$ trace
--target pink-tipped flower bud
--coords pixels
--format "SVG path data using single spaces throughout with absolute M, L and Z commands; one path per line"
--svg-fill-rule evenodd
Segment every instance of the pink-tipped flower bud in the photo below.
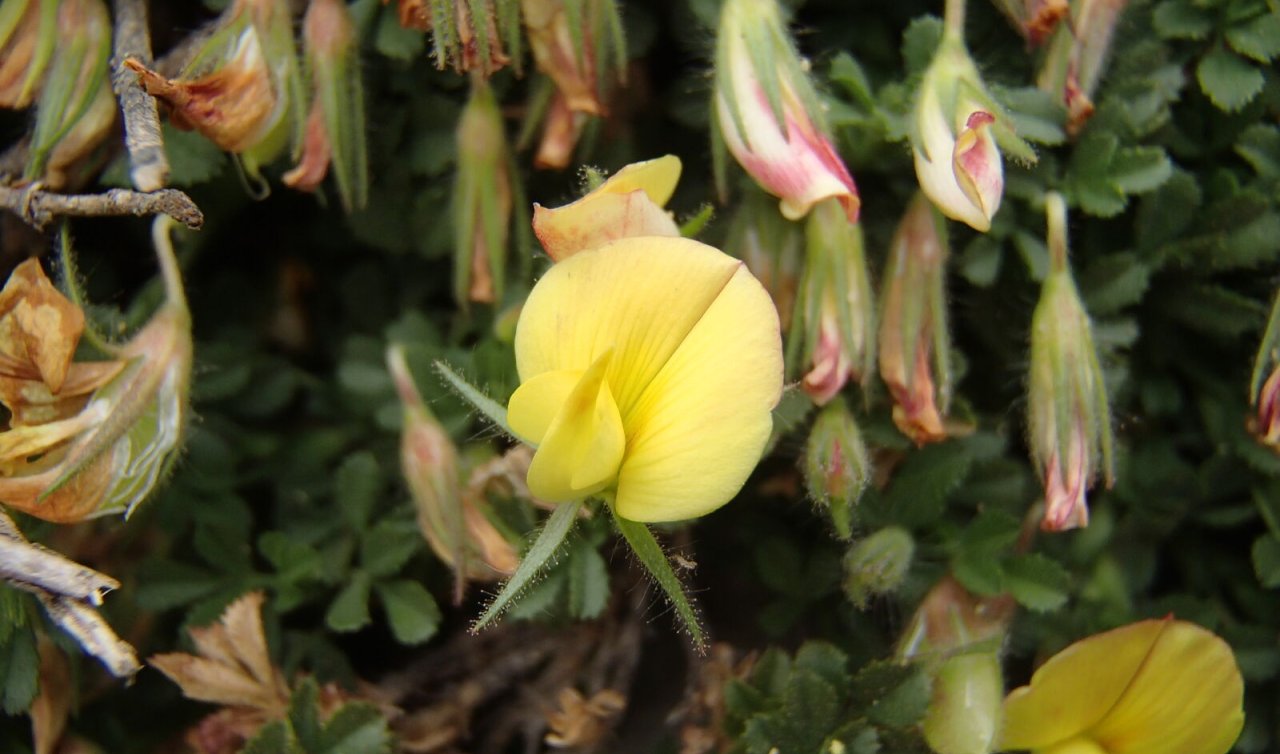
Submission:
M 1248 423 L 1249 429 L 1260 442 L 1280 453 L 1280 294 L 1276 294 L 1268 324 L 1258 350 L 1250 385 L 1250 398 L 1254 412 Z
M 853 509 L 869 481 L 871 465 L 866 448 L 855 420 L 842 399 L 830 403 L 820 411 L 807 439 L 803 468 L 806 487 L 811 498 L 828 513 L 839 537 L 849 540 L 853 531 Z
M 870 377 L 875 363 L 875 311 L 866 263 L 863 236 L 859 225 L 849 222 L 839 201 L 831 198 L 815 208 L 806 225 L 806 263 L 801 289 L 801 312 L 805 338 L 804 361 L 807 370 L 802 379 L 802 387 L 818 405 L 824 405 L 835 397 L 849 380 L 862 381 Z
M 834 148 L 818 96 L 784 24 L 782 12 L 776 0 L 727 0 L 722 9 L 717 41 L 714 105 L 718 124 L 726 146 L 746 172 L 765 190 L 781 199 L 780 210 L 787 219 L 798 220 L 824 199 L 837 198 L 851 223 L 857 220 L 860 202 L 854 181 Z
M 1053 39 L 1038 77 L 1038 86 L 1056 97 L 1067 109 L 1067 132 L 1074 135 L 1079 132 L 1094 112 L 1093 96 L 1099 83 L 1108 58 L 1115 27 L 1128 0 L 1082 0 L 1072 14 L 1071 23 L 1063 24 Z
M 1092 337 L 1089 321 L 1067 263 L 1066 206 L 1061 196 L 1052 192 L 1046 196 L 1051 262 L 1032 321 L 1028 406 L 1029 444 L 1045 489 L 1045 511 L 1042 528 L 1053 532 L 1088 525 L 1086 492 L 1101 473 L 1109 487 L 1112 479 L 1112 431 L 1106 390 Z
M 883 294 L 879 335 L 879 372 L 894 398 L 893 419 L 898 428 L 918 445 L 946 439 L 943 419 L 949 403 L 951 383 L 948 359 L 950 347 L 945 298 L 945 270 L 948 253 L 945 221 L 923 194 L 917 194 L 900 223 L 892 243 L 882 286 Z

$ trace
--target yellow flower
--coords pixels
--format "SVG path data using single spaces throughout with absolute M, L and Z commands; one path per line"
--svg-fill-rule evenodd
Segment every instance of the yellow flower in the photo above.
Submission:
M 620 239 L 576 254 L 555 265 L 534 287 L 521 313 L 514 342 L 521 385 L 510 398 L 508 418 L 512 431 L 537 448 L 528 472 L 528 487 L 535 497 L 565 503 L 592 495 L 612 496 L 618 516 L 638 522 L 672 521 L 701 516 L 721 506 L 736 494 L 759 459 L 771 430 L 771 410 L 780 398 L 783 369 L 778 315 L 767 292 L 741 262 L 707 245 L 682 238 L 647 236 Z
M 1002 750 L 1028 750 L 1044 754 L 1226 754 L 1243 727 L 1243 682 L 1229 645 L 1208 630 L 1184 621 L 1166 619 L 1143 621 L 1084 639 L 1061 651 L 1035 672 L 1030 685 L 1015 690 L 1005 699 L 1005 723 Z

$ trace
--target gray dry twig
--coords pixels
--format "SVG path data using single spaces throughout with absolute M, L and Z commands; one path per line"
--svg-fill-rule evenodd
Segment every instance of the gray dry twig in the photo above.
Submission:
M 146 65 L 152 65 L 152 49 L 147 26 L 147 10 L 145 0 L 115 0 L 113 6 L 115 13 L 114 49 L 111 64 L 112 87 L 119 101 L 124 120 L 125 139 L 130 158 L 132 184 L 141 192 L 154 192 L 166 186 L 169 174 L 169 166 L 161 134 L 157 105 L 154 99 L 143 90 L 135 74 L 123 65 L 124 59 L 134 58 Z
M 23 188 L 0 186 L 0 207 L 14 212 L 36 228 L 43 228 L 56 216 L 143 216 L 163 213 L 192 229 L 201 228 L 204 219 L 203 214 L 190 197 L 177 189 L 163 189 L 152 192 L 142 192 L 123 189 L 112 189 L 100 194 L 72 195 L 42 191 L 37 184 Z

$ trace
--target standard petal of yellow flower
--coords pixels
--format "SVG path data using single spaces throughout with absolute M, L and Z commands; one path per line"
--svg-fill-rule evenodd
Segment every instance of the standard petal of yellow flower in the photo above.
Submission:
M 772 428 L 771 409 L 780 398 L 783 370 L 777 312 L 766 290 L 742 265 L 643 394 L 628 422 L 628 453 L 621 469 L 615 506 L 620 516 L 643 523 L 695 518 L 720 507 L 738 492 L 759 459 Z
M 697 242 L 680 239 L 633 238 L 609 244 L 607 254 L 597 249 L 558 263 L 536 284 L 522 311 L 515 338 L 515 353 L 522 384 L 543 373 L 561 370 L 586 370 L 607 348 L 615 349 L 606 378 L 625 421 L 643 390 L 660 371 L 742 265 L 736 260 Z
M 1081 737 L 1064 742 L 1044 751 L 1043 754 L 1108 754 L 1106 750 L 1090 739 Z
M 599 491 L 613 481 L 624 456 L 625 435 L 617 404 L 605 379 L 613 354 L 612 349 L 607 349 L 581 376 L 561 404 L 559 410 L 546 429 L 529 469 L 527 480 L 530 491 L 536 496 L 551 501 L 567 501 L 581 498 Z M 520 400 L 516 406 L 527 405 L 533 401 Z
M 535 204 L 532 224 L 539 241 L 552 259 L 560 261 L 578 252 L 598 247 L 620 238 L 648 236 L 679 237 L 679 230 L 671 216 L 663 208 L 673 193 L 681 171 L 681 164 L 677 157 L 670 155 L 664 157 L 628 165 L 584 197 L 566 206 L 551 209 Z
M 1243 726 L 1243 683 L 1232 652 L 1226 642 L 1202 627 L 1182 621 L 1166 621 L 1169 625 L 1160 635 L 1136 678 L 1128 686 L 1118 702 L 1091 732 L 1092 737 L 1114 754 L 1223 754 L 1231 748 Z
M 1005 724 L 1001 749 L 1019 749 L 1041 750 L 1076 737 L 1099 722 L 1117 702 L 1141 667 L 1166 625 L 1166 621 L 1145 621 L 1094 636 L 1071 645 L 1050 659 L 1033 674 L 1031 685 L 1011 691 L 1005 702 Z
M 625 518 L 645 522 L 677 520 L 701 515 L 725 503 L 738 491 L 758 459 L 771 427 L 771 411 L 781 393 L 782 357 L 777 313 L 768 295 L 740 262 L 704 244 L 680 238 L 627 238 L 575 256 L 554 266 L 533 290 L 522 313 L 514 344 L 522 384 L 509 403 L 508 419 L 515 433 L 539 445 L 529 472 L 530 490 L 537 496 L 556 501 L 579 498 L 608 486 L 617 472 L 616 511 Z M 608 468 L 613 439 L 597 440 L 588 454 L 585 440 L 558 440 L 558 432 L 577 437 L 609 427 L 598 400 L 591 416 L 585 395 L 614 397 L 626 442 L 620 466 Z M 590 459 L 590 472 L 581 470 L 574 453 Z M 599 388 L 589 374 L 596 369 L 604 374 Z

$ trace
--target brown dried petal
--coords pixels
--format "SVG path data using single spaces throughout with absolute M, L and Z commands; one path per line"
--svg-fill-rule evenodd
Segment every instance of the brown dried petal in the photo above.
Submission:
M 16 363 L 33 367 L 31 371 L 19 371 L 11 376 L 39 377 L 55 394 L 62 387 L 84 327 L 84 313 L 56 289 L 48 279 L 36 258 L 25 261 L 15 268 L 0 295 L 0 352 Z

